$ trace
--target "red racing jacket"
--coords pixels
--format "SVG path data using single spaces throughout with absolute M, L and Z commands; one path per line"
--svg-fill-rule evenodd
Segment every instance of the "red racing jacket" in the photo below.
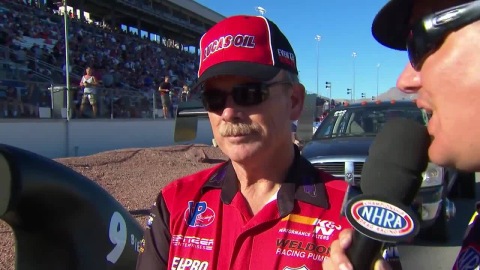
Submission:
M 284 270 L 303 270 L 322 269 L 322 262 L 329 254 L 331 242 L 338 238 L 339 231 L 350 226 L 345 217 L 340 215 L 348 183 L 342 180 L 334 180 L 332 176 L 316 169 L 296 151 L 296 156 L 277 194 L 256 215 L 252 215 L 245 199 L 238 189 L 238 181 L 232 165 L 229 161 L 175 181 L 163 188 L 152 208 L 137 262 L 137 269 L 148 270 L 204 270 L 208 269 L 231 270 L 239 269 Z

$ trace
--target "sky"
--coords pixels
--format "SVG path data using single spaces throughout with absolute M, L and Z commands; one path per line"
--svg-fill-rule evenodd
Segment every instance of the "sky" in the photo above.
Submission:
M 329 93 L 324 86 L 327 81 L 332 84 L 332 99 L 350 99 L 346 89 L 355 87 L 355 95 L 357 99 L 361 98 L 361 93 L 365 93 L 367 98 L 377 95 L 377 73 L 378 75 L 378 90 L 380 94 L 395 86 L 397 77 L 407 63 L 408 59 L 406 52 L 393 50 L 385 47 L 376 42 L 371 33 L 371 24 L 375 15 L 388 0 L 337 0 L 333 1 L 315 0 L 294 1 L 290 0 L 244 0 L 232 1 L 210 0 L 197 0 L 197 2 L 227 17 L 240 14 L 253 15 L 261 15 L 255 7 L 261 7 L 266 10 L 264 16 L 276 23 L 289 40 L 296 54 L 300 79 L 309 93 L 317 93 L 317 69 L 318 71 L 318 91 L 320 95 L 329 97 Z M 319 42 L 314 39 L 316 35 L 322 36 Z M 357 57 L 351 56 L 354 51 Z

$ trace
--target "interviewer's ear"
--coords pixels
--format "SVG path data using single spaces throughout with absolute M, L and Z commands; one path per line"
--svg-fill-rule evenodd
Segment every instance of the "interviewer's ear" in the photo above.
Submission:
M 300 116 L 302 112 L 306 93 L 305 92 L 305 87 L 300 83 L 294 83 L 292 88 L 293 88 L 292 94 L 291 97 L 291 104 L 292 108 L 290 118 L 292 120 L 297 120 Z

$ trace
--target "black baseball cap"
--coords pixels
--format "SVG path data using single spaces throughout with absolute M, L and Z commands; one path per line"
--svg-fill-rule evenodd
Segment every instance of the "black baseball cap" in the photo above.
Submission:
M 409 22 L 413 6 L 413 0 L 390 0 L 378 13 L 375 17 L 372 26 L 372 33 L 374 38 L 381 44 L 387 47 L 398 50 L 406 50 L 406 41 L 410 31 L 410 26 Z

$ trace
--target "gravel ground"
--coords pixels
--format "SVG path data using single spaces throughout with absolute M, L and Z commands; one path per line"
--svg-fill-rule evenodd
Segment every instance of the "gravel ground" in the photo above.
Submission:
M 171 181 L 178 178 L 212 166 L 227 159 L 219 149 L 211 146 L 203 145 L 183 145 L 166 147 L 134 149 L 126 149 L 104 152 L 90 156 L 56 159 L 56 160 L 98 183 L 117 199 L 129 211 L 136 210 L 149 209 L 160 189 Z M 4 222 L 0 220 L 0 270 L 13 270 L 15 258 L 14 247 L 15 242 L 10 227 Z M 136 216 L 137 220 L 144 226 L 145 216 Z

